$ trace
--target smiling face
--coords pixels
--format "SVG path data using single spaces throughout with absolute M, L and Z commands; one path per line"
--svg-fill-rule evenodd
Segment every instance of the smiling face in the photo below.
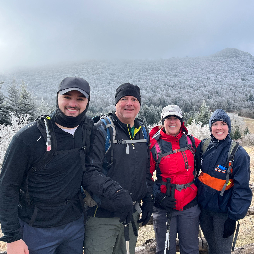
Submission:
M 58 105 L 60 110 L 67 116 L 77 117 L 80 114 L 86 109 L 88 102 L 88 100 L 81 92 L 74 90 L 61 95 L 62 94 L 58 94 Z
M 132 126 L 134 125 L 134 121 L 136 117 L 140 110 L 140 104 L 136 97 L 132 96 L 125 96 L 121 98 L 116 105 L 116 115 L 121 122 L 126 124 L 130 124 Z
M 164 121 L 164 126 L 166 133 L 166 134 L 174 136 L 177 136 L 179 134 L 181 126 L 181 121 L 175 116 L 168 116 Z
M 211 132 L 214 137 L 218 140 L 224 140 L 227 136 L 229 132 L 228 124 L 223 121 L 217 121 L 213 123 L 211 127 Z

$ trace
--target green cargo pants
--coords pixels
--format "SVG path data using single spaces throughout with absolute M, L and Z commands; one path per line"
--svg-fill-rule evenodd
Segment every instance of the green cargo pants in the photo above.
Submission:
M 115 217 L 113 218 L 104 218 L 90 217 L 86 223 L 85 234 L 85 254 L 126 254 L 126 244 L 124 234 L 124 228 L 123 224 L 119 222 L 119 218 Z M 130 222 L 129 227 L 129 234 L 130 240 L 129 242 L 130 254 L 135 254 L 135 249 L 137 238 L 134 234 L 132 225 Z M 139 218 L 139 213 L 135 212 L 133 216 L 136 226 L 138 230 L 138 225 L 137 221 Z

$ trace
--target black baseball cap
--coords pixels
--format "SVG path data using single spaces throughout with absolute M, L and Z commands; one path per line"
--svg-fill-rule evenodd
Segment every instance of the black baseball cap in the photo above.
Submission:
M 90 87 L 88 82 L 82 78 L 74 77 L 65 77 L 67 78 L 63 79 L 59 86 L 59 88 L 58 92 L 62 95 L 70 91 L 71 91 L 75 90 L 80 92 L 87 98 L 91 97 L 90 96 Z

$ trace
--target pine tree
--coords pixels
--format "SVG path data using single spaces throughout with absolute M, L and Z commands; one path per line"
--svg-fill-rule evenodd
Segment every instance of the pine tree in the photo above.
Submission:
M 250 134 L 250 132 L 247 126 L 244 131 L 244 135 Z
M 6 104 L 4 95 L 0 92 L 0 125 L 4 124 L 5 125 L 10 125 L 11 123 L 11 119 L 8 108 Z M 0 88 L 1 90 L 1 85 Z
M 35 112 L 36 112 L 35 102 L 34 101 L 30 92 L 28 92 L 26 86 L 23 84 L 22 84 L 19 93 L 20 91 L 19 108 L 19 114 L 22 115 L 30 115 L 29 121 L 30 120 L 34 120 L 36 116 Z
M 234 132 L 231 132 L 231 138 L 235 140 L 242 138 L 241 137 L 241 135 L 240 130 L 238 125 L 237 127 L 236 125 L 235 130 Z
M 19 117 L 19 91 L 17 86 L 15 82 L 14 82 L 8 87 L 7 104 L 8 108 L 10 112 L 11 112 L 15 115 L 13 116 Z
M 198 122 L 201 122 L 202 123 L 202 127 L 207 124 L 209 123 L 209 118 L 210 120 L 211 113 L 208 106 L 207 107 L 206 103 L 204 99 L 203 102 L 198 113 L 194 118 L 198 124 Z
M 26 87 L 23 83 L 20 87 L 17 86 L 15 82 L 13 84 L 9 86 L 8 90 L 8 94 L 7 103 L 9 111 L 13 113 L 15 117 L 21 118 L 22 115 L 29 115 L 30 117 L 29 119 L 30 121 L 34 119 L 36 114 L 35 107 L 35 103 L 33 99 L 31 94 L 27 91 Z
M 37 105 L 36 110 L 36 116 L 47 115 L 51 115 L 55 109 L 55 106 L 51 105 L 49 105 L 43 98 L 39 101 L 39 105 Z
M 140 118 L 148 125 L 152 125 L 159 122 L 160 120 L 160 115 L 162 108 L 151 105 L 150 106 L 144 105 L 141 109 L 139 113 L 139 118 Z

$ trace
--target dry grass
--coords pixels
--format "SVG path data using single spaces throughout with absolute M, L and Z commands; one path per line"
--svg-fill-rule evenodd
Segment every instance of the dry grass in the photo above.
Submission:
M 5 251 L 6 249 L 6 243 L 0 241 L 0 251 Z M 1 225 L 0 223 L 0 236 L 2 236 Z
M 253 134 L 254 134 L 254 119 L 248 118 L 243 117 L 244 121 L 247 126 L 250 133 Z
M 254 216 L 252 215 L 248 215 L 250 216 L 246 216 L 244 219 L 240 220 L 240 228 L 238 238 L 236 243 L 236 247 L 240 247 L 251 243 L 254 243 Z M 251 173 L 250 182 L 253 183 L 254 183 L 254 147 L 244 147 L 250 156 L 251 160 L 250 163 Z M 251 207 L 253 207 L 254 205 L 254 199 L 252 199 Z

